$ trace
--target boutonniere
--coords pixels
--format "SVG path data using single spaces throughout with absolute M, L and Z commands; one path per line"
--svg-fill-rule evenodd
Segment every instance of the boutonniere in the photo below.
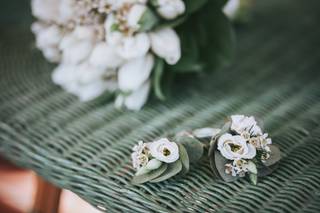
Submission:
M 141 141 L 133 147 L 133 152 L 131 156 L 132 160 L 133 167 L 136 171 L 136 172 L 132 180 L 132 184 L 141 184 L 147 182 L 159 182 L 164 181 L 170 178 L 178 175 L 182 176 L 189 172 L 190 164 L 196 163 L 203 156 L 204 150 L 204 145 L 196 138 L 191 135 L 180 134 L 173 137 L 174 139 L 170 140 L 167 138 L 163 138 L 150 142 L 145 143 Z
M 276 168 L 281 157 L 279 148 L 273 144 L 271 139 L 268 134 L 264 132 L 253 116 L 249 117 L 242 115 L 233 115 L 231 118 L 217 134 L 213 136 L 210 143 L 209 158 L 212 169 L 215 175 L 228 182 L 244 177 L 248 177 L 253 184 L 257 184 L 258 178 L 269 174 Z

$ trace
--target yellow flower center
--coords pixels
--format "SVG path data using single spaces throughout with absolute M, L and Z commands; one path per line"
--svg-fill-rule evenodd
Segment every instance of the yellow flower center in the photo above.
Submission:
M 165 148 L 163 150 L 163 155 L 165 156 L 169 156 L 171 153 L 169 149 Z

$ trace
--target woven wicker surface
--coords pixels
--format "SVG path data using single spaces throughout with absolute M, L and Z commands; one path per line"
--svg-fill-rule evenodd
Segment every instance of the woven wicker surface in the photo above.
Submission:
M 255 13 L 255 18 L 250 25 L 238 30 L 238 49 L 235 63 L 230 68 L 191 80 L 187 78 L 180 78 L 172 97 L 163 103 L 152 99 L 142 112 L 135 113 L 118 111 L 114 108 L 110 97 L 106 96 L 90 103 L 82 104 L 50 82 L 50 73 L 52 68 L 32 46 L 33 37 L 29 31 L 30 16 L 23 16 L 28 13 L 28 1 L 18 1 L 13 7 L 14 1 L 9 1 L 11 6 L 1 6 L 0 51 L 0 153 L 19 165 L 34 170 L 41 176 L 63 188 L 71 190 L 95 206 L 102 206 L 109 212 L 196 212 L 320 212 L 320 59 L 320 1 L 280 0 L 258 1 Z M 283 152 L 283 158 L 278 169 L 271 175 L 260 180 L 257 186 L 250 185 L 245 179 L 230 184 L 215 180 L 206 160 L 191 168 L 191 172 L 183 178 L 170 180 L 159 184 L 130 185 L 130 180 L 134 172 L 130 160 L 131 147 L 140 139 L 150 140 L 182 129 L 220 125 L 227 116 L 235 113 L 253 114 L 264 120 L 265 127 Z

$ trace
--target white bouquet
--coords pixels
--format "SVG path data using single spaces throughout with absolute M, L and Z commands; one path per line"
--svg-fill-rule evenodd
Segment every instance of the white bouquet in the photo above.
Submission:
M 234 39 L 231 26 L 222 11 L 224 6 L 225 13 L 233 18 L 236 6 L 224 5 L 225 1 L 189 0 L 32 0 L 32 13 L 38 20 L 32 24 L 32 30 L 36 37 L 36 46 L 40 49 L 47 60 L 58 64 L 52 75 L 53 82 L 59 85 L 67 91 L 79 97 L 80 101 L 89 101 L 107 92 L 113 92 L 116 96 L 115 106 L 138 111 L 146 102 L 152 87 L 158 98 L 165 99 L 161 90 L 162 78 L 165 74 L 187 72 L 200 72 L 206 65 L 211 70 L 229 61 L 232 55 Z

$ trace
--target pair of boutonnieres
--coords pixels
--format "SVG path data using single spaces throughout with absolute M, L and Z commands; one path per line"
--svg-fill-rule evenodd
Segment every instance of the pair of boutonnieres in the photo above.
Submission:
M 162 138 L 153 142 L 145 143 L 141 140 L 138 145 L 134 146 L 132 156 L 133 166 L 137 171 L 132 180 L 132 184 L 141 184 L 147 182 L 161 182 L 179 174 L 184 176 L 189 170 L 190 165 L 198 162 L 204 155 L 206 147 L 208 150 L 208 155 L 213 173 L 218 177 L 227 182 L 233 181 L 239 178 L 248 176 L 252 184 L 257 184 L 258 177 L 265 176 L 269 174 L 276 168 L 281 157 L 279 148 L 271 143 L 272 141 L 259 125 L 253 116 L 249 117 L 242 115 L 233 115 L 230 120 L 221 129 L 211 128 L 203 128 L 190 131 L 180 132 L 169 138 Z

